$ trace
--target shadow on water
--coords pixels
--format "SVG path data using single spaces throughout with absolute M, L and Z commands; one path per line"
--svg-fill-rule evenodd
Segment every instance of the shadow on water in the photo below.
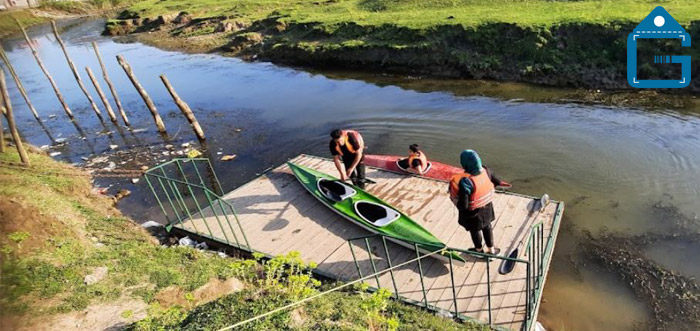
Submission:
M 639 294 L 606 267 L 611 259 L 595 262 L 603 271 L 583 269 L 578 277 L 570 260 L 585 231 L 615 233 L 615 239 L 630 247 L 591 246 L 603 251 L 617 252 L 623 249 L 647 253 L 644 260 L 687 274 L 697 269 L 679 267 L 672 257 L 691 256 L 697 244 L 680 241 L 662 247 L 664 240 L 640 249 L 635 238 L 659 230 L 659 224 L 676 224 L 683 220 L 649 212 L 649 203 L 665 199 L 682 215 L 700 214 L 700 181 L 695 179 L 700 171 L 700 122 L 697 99 L 691 99 L 691 110 L 650 110 L 572 103 L 561 90 L 516 84 L 455 80 L 425 79 L 341 72 L 308 72 L 261 62 L 252 63 L 210 54 L 195 55 L 164 51 L 137 43 L 117 43 L 100 35 L 104 20 L 61 21 L 62 36 L 76 65 L 100 68 L 89 42 L 97 41 L 111 77 L 134 128 L 100 124 L 77 85 L 47 25 L 30 28 L 29 35 L 76 116 L 76 122 L 69 121 L 21 36 L 12 36 L 1 41 L 44 122 L 44 129 L 32 117 L 15 86 L 10 84 L 10 93 L 24 139 L 51 152 L 61 152 L 66 161 L 91 168 L 142 169 L 179 157 L 195 149 L 211 160 L 225 193 L 301 153 L 328 156 L 328 131 L 338 127 L 359 129 L 373 154 L 403 154 L 411 143 L 419 143 L 432 160 L 458 165 L 458 154 L 465 148 L 474 148 L 501 177 L 514 183 L 514 192 L 538 196 L 545 192 L 555 199 L 568 202 L 562 227 L 573 229 L 560 234 L 545 291 L 542 319 L 557 328 L 561 325 L 570 330 L 633 329 L 637 322 L 665 317 L 647 309 Z M 107 188 L 109 195 L 126 188 L 133 193 L 118 204 L 124 213 L 140 222 L 164 219 L 144 180 L 135 183 L 131 178 L 96 178 L 95 185 Z M 150 114 L 114 57 L 119 53 L 127 59 L 158 109 L 168 130 L 168 136 L 159 136 Z M 182 98 L 192 107 L 208 138 L 206 143 L 199 143 L 158 77 L 165 72 Z M 265 226 L 269 233 L 291 226 L 280 220 Z M 585 314 L 578 314 L 581 304 L 575 300 L 558 300 L 577 296 L 585 300 Z M 629 312 L 630 318 L 620 319 L 613 311 Z M 700 232 L 700 225 L 690 223 L 688 232 Z M 262 197 L 291 203 L 295 198 Z M 233 161 L 221 161 L 223 155 L 237 155 Z M 54 141 L 66 139 L 65 143 L 50 146 Z

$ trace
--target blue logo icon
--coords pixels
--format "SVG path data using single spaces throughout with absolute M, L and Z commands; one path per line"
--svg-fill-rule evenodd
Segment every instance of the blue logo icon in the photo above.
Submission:
M 691 61 L 691 56 L 665 55 L 655 56 L 654 63 L 668 63 L 681 64 L 682 77 L 678 80 L 640 80 L 637 76 L 637 41 L 640 39 L 681 39 L 681 47 L 690 47 L 691 43 L 690 36 L 682 26 L 662 7 L 658 6 L 628 35 L 627 42 L 627 77 L 629 85 L 636 88 L 682 88 L 690 85 Z

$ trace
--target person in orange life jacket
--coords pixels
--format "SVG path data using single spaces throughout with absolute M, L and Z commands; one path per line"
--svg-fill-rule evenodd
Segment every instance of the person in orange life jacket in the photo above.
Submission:
M 425 173 L 428 163 L 427 158 L 425 154 L 420 148 L 419 144 L 413 144 L 409 146 L 409 157 L 398 161 L 398 165 L 403 169 L 407 171 L 416 173 L 421 175 Z
M 449 184 L 449 193 L 458 210 L 458 223 L 469 232 L 475 247 L 468 250 L 479 252 L 484 252 L 496 255 L 501 251 L 494 247 L 491 222 L 495 220 L 495 215 L 492 201 L 495 195 L 495 186 L 511 187 L 508 183 L 501 180 L 490 170 L 482 166 L 482 162 L 479 156 L 475 151 L 468 149 L 461 152 L 460 161 L 465 173 L 454 175 Z M 486 246 L 486 250 L 483 249 L 482 240 L 482 233 Z
M 361 188 L 365 187 L 365 167 L 363 163 L 364 157 L 363 151 L 365 147 L 363 139 L 359 132 L 352 130 L 341 130 L 337 129 L 330 132 L 331 139 L 329 146 L 330 151 L 333 156 L 334 162 L 340 174 L 340 179 L 344 181 L 348 179 L 352 180 L 353 184 Z

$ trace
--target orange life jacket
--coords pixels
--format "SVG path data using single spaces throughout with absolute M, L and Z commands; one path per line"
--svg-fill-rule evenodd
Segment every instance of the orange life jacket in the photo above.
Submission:
M 423 167 L 425 167 L 427 164 L 427 159 L 424 153 L 423 152 L 419 152 L 417 153 L 412 153 L 409 155 L 408 162 L 409 167 L 413 167 L 413 161 L 417 158 L 419 159 Z
M 357 153 L 357 152 L 350 142 L 348 136 L 352 135 L 358 143 L 360 147 L 359 149 L 363 149 L 364 148 L 364 144 L 362 136 L 357 131 L 353 130 L 343 130 L 342 132 L 344 136 L 346 136 L 345 142 L 345 146 L 348 150 L 349 151 L 354 154 Z M 336 143 L 336 150 L 339 154 L 339 155 L 343 156 L 342 148 L 341 148 L 340 144 Z
M 451 179 L 449 185 L 449 191 L 452 202 L 456 205 L 458 201 L 459 187 L 460 182 L 463 178 L 467 178 L 472 182 L 473 189 L 469 197 L 469 210 L 474 210 L 485 206 L 492 202 L 495 194 L 495 187 L 490 179 L 486 169 L 482 168 L 481 174 L 474 176 L 467 173 L 455 174 Z

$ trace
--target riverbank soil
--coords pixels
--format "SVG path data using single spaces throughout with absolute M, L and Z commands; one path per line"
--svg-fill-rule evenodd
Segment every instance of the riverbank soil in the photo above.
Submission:
M 75 328 L 97 330 L 122 327 L 145 317 L 150 305 L 158 304 L 167 307 L 181 304 L 185 297 L 160 300 L 161 293 L 204 293 L 193 297 L 187 303 L 191 305 L 207 302 L 231 292 L 230 288 L 224 291 L 220 284 L 235 280 L 228 266 L 231 260 L 191 248 L 162 246 L 144 229 L 125 217 L 113 207 L 113 200 L 93 190 L 90 175 L 86 172 L 52 160 L 34 150 L 30 155 L 31 162 L 37 166 L 25 168 L 20 165 L 18 157 L 11 152 L 0 154 L 0 324 L 2 330 L 71 329 Z
M 700 286 L 695 278 L 669 269 L 646 256 L 644 252 L 650 248 L 664 244 L 681 244 L 686 246 L 695 245 L 700 242 L 700 233 L 694 231 L 698 226 L 698 219 L 681 214 L 674 206 L 661 203 L 656 203 L 650 212 L 670 226 L 663 228 L 668 231 L 664 233 L 650 232 L 634 236 L 604 231 L 596 236 L 587 231 L 582 231 L 577 250 L 573 255 L 582 254 L 582 257 L 572 259 L 576 268 L 586 268 L 586 263 L 591 262 L 601 265 L 627 283 L 639 300 L 643 302 L 653 314 L 653 318 L 638 327 L 642 330 L 700 330 Z M 673 255 L 666 258 L 674 261 Z
M 163 31 L 153 38 L 144 37 L 157 45 L 197 52 L 222 52 L 251 59 L 261 59 L 281 63 L 319 67 L 337 67 L 407 74 L 525 82 L 553 86 L 599 89 L 629 89 L 626 78 L 626 39 L 628 34 L 654 7 L 633 1 L 540 1 L 495 3 L 491 1 L 392 1 L 388 0 L 336 1 L 304 1 L 292 3 L 280 3 L 276 1 L 223 1 L 199 0 L 176 3 L 147 0 L 133 5 L 106 24 L 105 33 L 115 35 Z M 676 1 L 665 6 L 687 30 L 690 35 L 700 35 L 700 9 L 694 1 Z M 675 43 L 640 44 L 640 53 L 673 54 Z M 695 93 L 700 91 L 700 80 L 693 80 L 690 86 L 680 92 Z M 686 52 L 696 57 L 700 55 L 700 45 L 696 42 Z M 692 67 L 692 76 L 697 76 L 700 70 L 696 60 Z M 650 66 L 646 71 L 651 76 L 662 73 Z

